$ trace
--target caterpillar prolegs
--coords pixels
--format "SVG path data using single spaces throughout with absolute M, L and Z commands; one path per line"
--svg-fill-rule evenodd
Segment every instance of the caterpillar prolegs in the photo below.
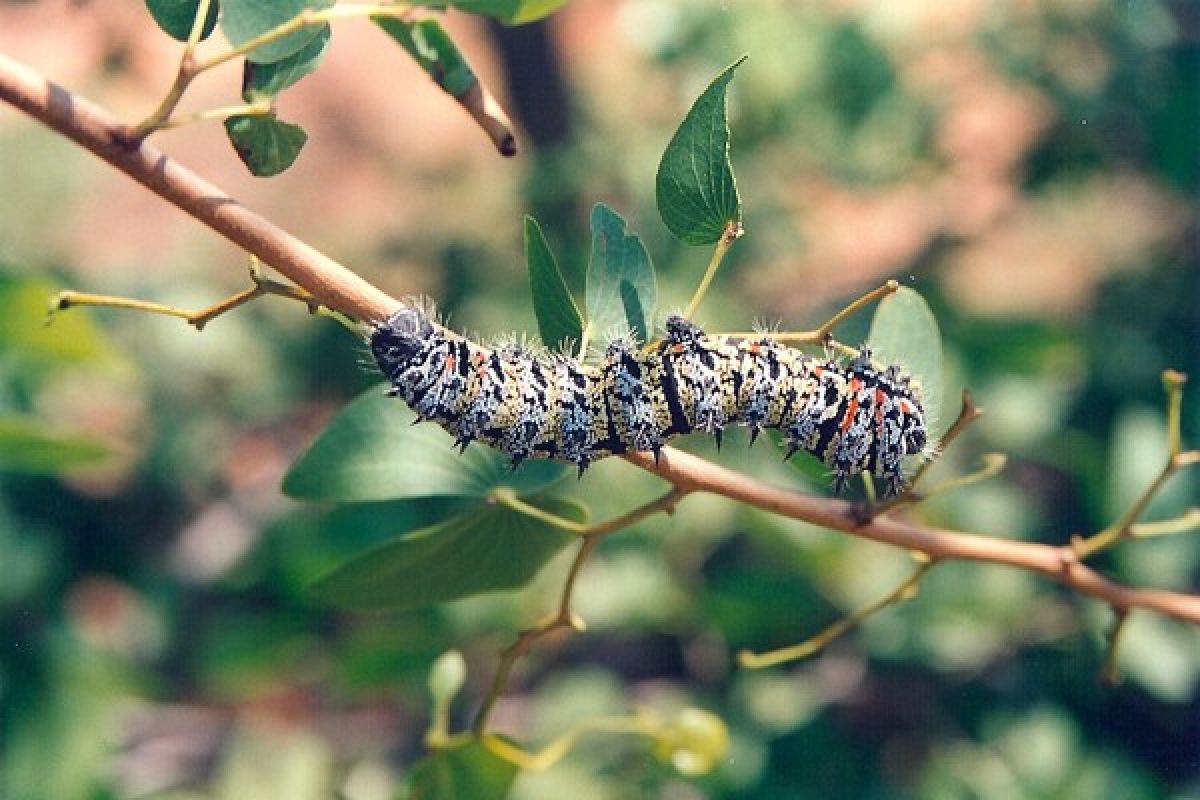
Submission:
M 447 331 L 420 310 L 406 305 L 372 330 L 368 343 L 380 369 L 392 385 L 389 394 L 400 397 L 423 419 L 434 420 L 454 436 L 461 449 L 477 439 L 503 451 L 517 464 L 525 458 L 545 458 L 572 463 L 582 472 L 596 459 L 632 451 L 658 452 L 674 436 L 701 430 L 720 438 L 724 428 L 735 423 L 748 427 L 752 441 L 766 428 L 779 428 L 791 455 L 800 449 L 814 454 L 832 470 L 837 492 L 854 473 L 867 472 L 884 480 L 886 493 L 895 494 L 907 485 L 902 466 L 905 457 L 923 452 L 927 441 L 926 419 L 917 389 L 896 365 L 877 371 L 866 349 L 847 363 L 817 358 L 763 337 L 711 336 L 680 315 L 667 317 L 665 338 L 640 349 L 628 338 L 612 341 L 599 364 L 590 365 L 558 355 L 538 356 L 515 344 L 489 349 Z

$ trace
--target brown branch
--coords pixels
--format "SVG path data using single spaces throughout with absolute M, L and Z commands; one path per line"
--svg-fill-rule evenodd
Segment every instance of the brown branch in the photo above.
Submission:
M 96 106 L 51 83 L 19 63 L 0 54 L 0 97 L 82 146 L 288 277 L 327 307 L 366 320 L 382 319 L 402 304 L 326 256 L 241 205 L 198 176 L 146 144 L 127 146 L 119 144 L 127 133 L 124 125 Z M 710 492 L 772 512 L 929 555 L 934 560 L 970 560 L 1012 566 L 1040 574 L 1122 609 L 1144 608 L 1200 625 L 1200 597 L 1161 590 L 1132 588 L 1115 583 L 1080 562 L 1072 548 L 1008 540 L 924 526 L 883 516 L 859 525 L 852 504 L 836 499 L 808 496 L 769 485 L 672 448 L 664 448 L 657 464 L 649 452 L 626 456 L 630 462 L 671 482 L 679 490 Z
M 922 552 L 937 560 L 965 560 L 1002 564 L 1035 572 L 1118 607 L 1148 609 L 1200 625 L 1200 597 L 1161 590 L 1130 588 L 1114 582 L 1079 562 L 1072 547 L 1030 543 L 924 526 L 883 516 L 858 526 L 854 504 L 842 500 L 806 495 L 769 485 L 672 448 L 665 448 L 656 466 L 653 454 L 639 453 L 626 456 L 628 460 L 684 489 L 714 493 L 781 515 L 907 549 Z
M 384 319 L 401 304 L 354 273 L 249 209 L 149 144 L 129 144 L 130 128 L 99 107 L 42 77 L 26 66 L 0 53 L 0 98 L 85 148 L 273 268 L 309 292 L 324 306 L 364 321 Z

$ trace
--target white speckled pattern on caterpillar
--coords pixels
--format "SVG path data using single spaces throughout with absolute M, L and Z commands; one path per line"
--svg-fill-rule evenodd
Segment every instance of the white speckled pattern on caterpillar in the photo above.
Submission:
M 403 398 L 420 417 L 435 421 L 452 434 L 463 448 L 476 439 L 507 453 L 517 463 L 526 458 L 547 458 L 576 464 L 581 472 L 596 459 L 632 451 L 658 451 L 672 437 L 698 430 L 720 437 L 726 425 L 748 426 L 753 440 L 763 428 L 779 428 L 792 453 L 802 449 L 815 455 L 831 468 L 839 492 L 850 475 L 866 472 L 883 479 L 889 495 L 904 489 L 903 459 L 923 452 L 928 436 L 919 392 L 897 366 L 877 371 L 865 350 L 847 364 L 813 357 L 763 337 L 710 336 L 680 315 L 667 318 L 665 338 L 638 350 L 632 341 L 620 338 L 609 345 L 600 363 L 591 365 L 560 356 L 538 356 L 515 344 L 492 350 L 447 332 L 424 311 L 405 306 L 371 331 L 369 343 L 373 356 L 392 386 L 390 394 Z

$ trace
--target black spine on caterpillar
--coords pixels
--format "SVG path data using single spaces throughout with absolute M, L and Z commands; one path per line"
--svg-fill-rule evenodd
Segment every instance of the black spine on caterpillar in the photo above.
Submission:
M 368 340 L 373 356 L 392 387 L 389 394 L 403 398 L 421 418 L 435 421 L 453 435 L 461 448 L 478 439 L 508 454 L 515 464 L 530 456 L 574 463 L 581 473 L 596 459 L 636 450 L 657 453 L 671 437 L 699 430 L 720 438 L 725 426 L 739 424 L 749 428 L 752 442 L 764 428 L 779 428 L 789 448 L 788 457 L 800 449 L 812 453 L 832 469 L 837 492 L 853 474 L 865 472 L 885 480 L 884 492 L 892 495 L 905 489 L 904 458 L 923 452 L 927 442 L 926 420 L 918 392 L 896 365 L 877 371 L 865 349 L 847 364 L 812 357 L 768 338 L 708 336 L 700 327 L 677 315 L 667 318 L 665 339 L 639 350 L 628 338 L 610 343 L 600 364 L 592 366 L 560 356 L 539 357 L 515 344 L 492 350 L 447 332 L 422 311 L 407 305 L 374 328 Z

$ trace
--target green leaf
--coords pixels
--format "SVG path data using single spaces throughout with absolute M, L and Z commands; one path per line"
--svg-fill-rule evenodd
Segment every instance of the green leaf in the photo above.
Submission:
M 259 177 L 273 176 L 289 168 L 295 161 L 307 140 L 307 135 L 301 127 L 279 120 L 274 114 L 266 115 L 237 115 L 227 118 L 224 123 L 227 134 L 239 156 L 252 174 Z
M 312 501 L 355 502 L 435 496 L 484 497 L 502 485 L 523 493 L 533 492 L 558 480 L 567 471 L 561 465 L 539 460 L 527 460 L 514 472 L 499 452 L 482 445 L 473 446 L 460 456 L 451 436 L 432 423 L 413 426 L 416 416 L 399 400 L 386 397 L 380 386 L 363 393 L 337 415 L 285 477 L 283 489 L 291 496 Z
M 411 23 L 391 17 L 373 17 L 374 22 L 400 44 L 440 87 L 455 98 L 460 98 L 479 83 L 476 76 L 457 46 L 436 19 L 422 19 Z
M 0 360 L 17 364 L 20 369 L 36 372 L 50 371 L 81 364 L 126 368 L 130 364 L 86 310 L 78 309 L 55 313 L 47 325 L 47 311 L 57 291 L 57 287 L 36 278 L 11 278 L 0 274 Z
M 913 377 L 921 392 L 921 397 L 932 442 L 951 423 L 953 419 L 942 419 L 943 379 L 941 338 L 936 319 L 924 299 L 913 289 L 902 287 L 880 302 L 873 319 L 866 344 L 871 349 L 874 361 L 881 365 L 898 364 Z
M 595 333 L 605 334 L 614 331 L 632 331 L 642 343 L 649 341 L 657 302 L 656 278 L 650 258 L 640 238 L 635 234 L 626 232 L 626 222 L 621 216 L 600 202 L 591 213 L 592 244 L 586 282 L 586 303 L 589 328 Z
M 364 552 L 313 583 L 312 592 L 321 601 L 352 609 L 401 611 L 420 608 L 485 592 L 518 588 L 528 582 L 550 558 L 576 537 L 572 534 L 500 504 L 486 504 L 432 526 L 405 534 Z M 551 496 L 526 501 L 557 515 L 581 522 L 587 519 L 586 509 L 575 502 Z
M 666 148 L 659 166 L 656 181 L 657 204 L 661 218 L 673 235 L 688 245 L 714 244 L 721 238 L 729 223 L 741 223 L 741 205 L 730 159 L 726 101 L 726 91 L 736 68 L 744 61 L 744 57 L 721 72 L 696 101 Z
M 0 416 L 0 470 L 36 474 L 55 474 L 77 468 L 93 466 L 112 456 L 112 450 L 100 440 L 82 433 L 62 431 L 34 418 L 12 415 Z
M 541 339 L 550 348 L 572 355 L 576 355 L 582 339 L 583 321 L 552 252 L 537 221 L 527 214 L 524 221 L 524 243 L 534 308 Z
M 509 25 L 523 24 L 537 20 L 547 16 L 566 4 L 567 0 L 419 0 L 416 5 L 439 8 L 452 7 L 471 13 L 489 16 Z
M 507 797 L 517 774 L 517 766 L 491 753 L 479 740 L 475 739 L 455 748 L 440 750 L 418 762 L 414 768 L 408 800 L 502 800 Z
M 181 42 L 186 42 L 188 38 L 199 7 L 199 0 L 146 0 L 146 6 L 159 27 L 170 36 Z M 220 6 L 218 0 L 210 0 L 200 38 L 202 40 L 206 39 L 216 27 Z
M 233 46 L 239 46 L 290 21 L 306 9 L 322 9 L 331 7 L 335 0 L 222 0 L 221 28 Z M 298 52 L 320 33 L 322 28 L 329 28 L 327 23 L 320 26 L 310 26 L 252 50 L 247 57 L 251 61 L 266 64 L 277 62 Z
M 315 70 L 325 55 L 331 36 L 331 27 L 325 26 L 319 30 L 316 36 L 300 50 L 288 57 L 270 64 L 262 64 L 247 60 L 244 64 L 242 97 L 248 104 L 264 96 L 269 97 L 276 95 Z

